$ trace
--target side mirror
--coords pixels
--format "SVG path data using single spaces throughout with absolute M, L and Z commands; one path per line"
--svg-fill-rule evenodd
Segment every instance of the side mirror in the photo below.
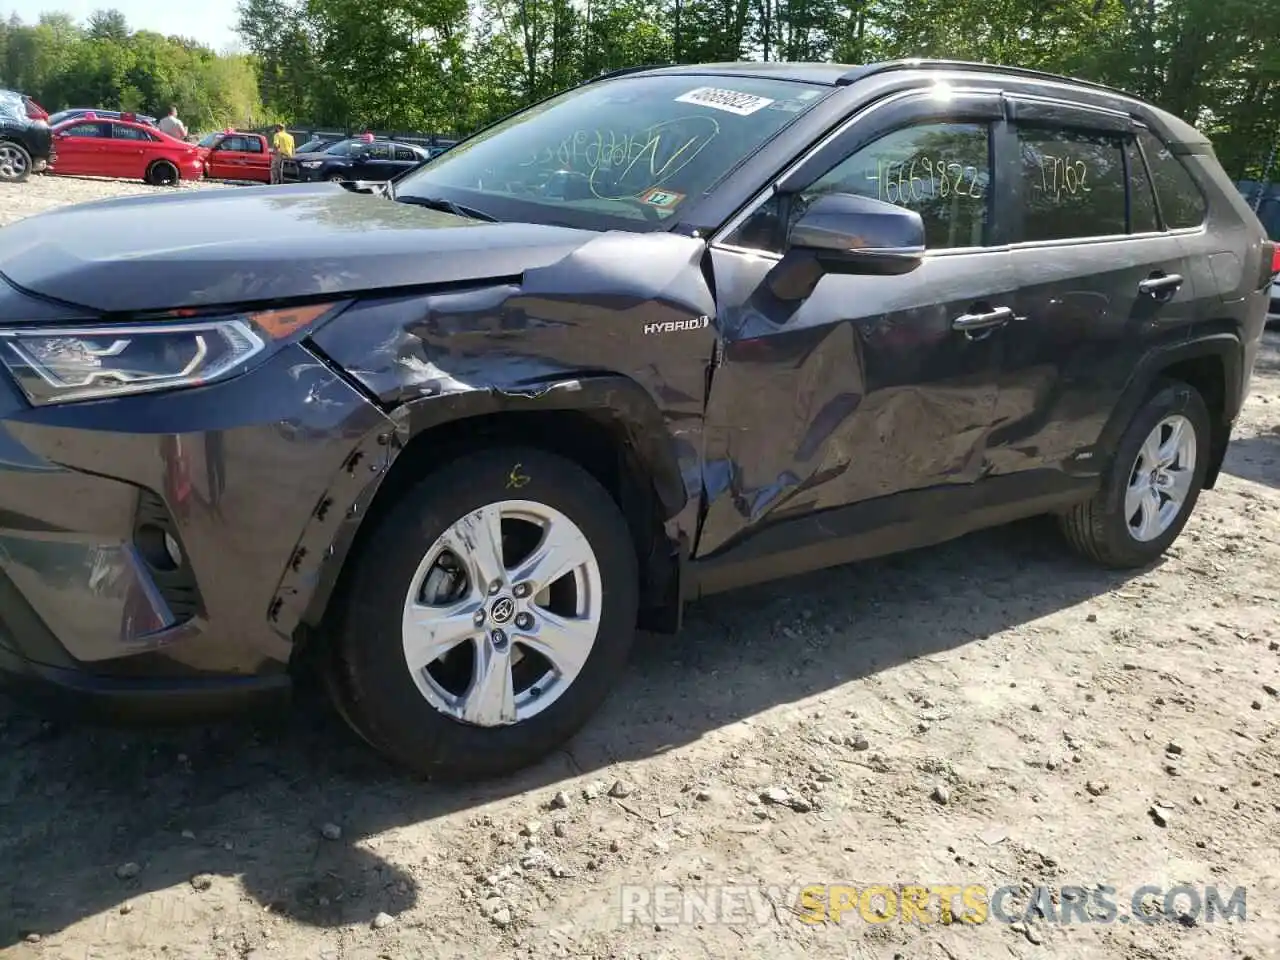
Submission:
M 913 271 L 921 264 L 925 251 L 925 232 L 922 219 L 917 212 L 878 200 L 857 195 L 836 193 L 820 196 L 809 205 L 790 229 L 788 249 L 812 253 L 823 268 L 831 272 L 860 274 L 899 275 Z

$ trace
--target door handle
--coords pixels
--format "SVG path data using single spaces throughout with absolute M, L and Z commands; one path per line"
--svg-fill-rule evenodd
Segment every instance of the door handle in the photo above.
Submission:
M 955 318 L 952 323 L 952 328 L 957 331 L 970 332 L 1004 326 L 1015 317 L 1014 311 L 1008 307 L 1000 307 L 983 312 L 968 313 Z
M 1139 283 L 1138 288 L 1140 293 L 1158 298 L 1171 295 L 1183 284 L 1183 276 L 1175 274 L 1153 274 Z

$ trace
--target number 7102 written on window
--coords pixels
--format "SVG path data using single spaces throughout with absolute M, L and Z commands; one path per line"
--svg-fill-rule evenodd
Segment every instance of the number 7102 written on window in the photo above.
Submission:
M 1040 188 L 1044 194 L 1056 201 L 1061 200 L 1063 195 L 1074 196 L 1089 192 L 1090 188 L 1086 185 L 1087 165 L 1083 160 L 1073 160 L 1046 154 L 1039 157 Z

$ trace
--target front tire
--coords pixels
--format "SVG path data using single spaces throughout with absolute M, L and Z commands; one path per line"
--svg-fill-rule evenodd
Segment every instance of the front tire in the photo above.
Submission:
M 416 484 L 382 517 L 352 564 L 334 643 L 333 680 L 340 711 L 361 736 L 395 762 L 424 775 L 442 779 L 471 779 L 505 774 L 534 763 L 572 737 L 598 707 L 624 667 L 634 634 L 638 599 L 637 559 L 625 519 L 606 490 L 579 465 L 541 450 L 510 447 L 474 453 L 453 461 Z
M 1186 382 L 1167 380 L 1158 383 L 1123 435 L 1102 489 L 1090 500 L 1071 509 L 1059 519 L 1065 537 L 1074 550 L 1097 564 L 1114 569 L 1132 569 L 1146 566 L 1162 556 L 1180 534 L 1196 504 L 1205 479 L 1210 452 L 1211 431 L 1208 410 L 1199 392 Z

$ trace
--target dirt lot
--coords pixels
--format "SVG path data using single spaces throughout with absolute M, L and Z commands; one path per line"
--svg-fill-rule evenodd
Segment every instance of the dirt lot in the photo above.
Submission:
M 1280 730 L 1280 622 L 1280 336 L 1270 335 L 1224 475 L 1164 564 L 1131 577 L 1100 573 L 1068 557 L 1050 524 L 1032 521 L 912 555 L 823 573 L 694 606 L 681 638 L 645 638 L 617 694 L 570 750 L 513 780 L 458 790 L 413 783 L 381 764 L 319 704 L 307 698 L 277 723 L 155 733 L 96 731 L 45 721 L 0 701 L 0 955 L 15 958 L 290 958 L 729 957 L 969 960 L 1043 956 L 1155 960 L 1280 957 Z M 1114 923 L 964 923 L 872 922 L 850 908 L 839 923 L 814 924 L 793 887 L 811 884 L 1016 887 L 1002 913 L 1021 917 L 1034 887 L 1116 887 Z M 1147 924 L 1129 916 L 1135 890 L 1143 887 L 1246 888 L 1247 920 L 1182 916 Z M 121 191 L 107 183 L 38 181 L 0 192 L 0 223 L 63 202 Z M 1053 916 L 1071 899 L 1055 895 L 1043 910 Z
M 143 184 L 92 178 L 60 178 L 37 176 L 20 185 L 0 184 L 0 227 L 28 216 L 63 204 L 84 202 L 120 196 L 171 191 L 173 188 L 155 188 Z M 182 189 L 201 189 L 220 185 L 202 182 L 184 184 Z

